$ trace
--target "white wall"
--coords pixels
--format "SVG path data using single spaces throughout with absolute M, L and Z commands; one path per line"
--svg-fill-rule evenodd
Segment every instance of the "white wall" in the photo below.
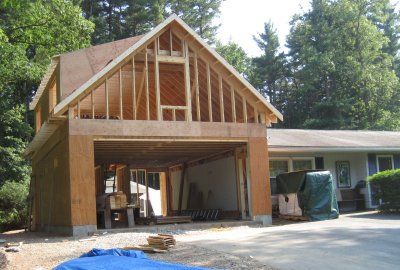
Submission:
M 236 176 L 234 156 L 221 159 L 207 163 L 192 167 L 189 167 L 187 173 L 187 178 L 185 179 L 184 188 L 182 209 L 186 209 L 190 183 L 196 183 L 197 187 L 197 191 L 203 193 L 203 209 L 237 210 L 237 199 Z M 178 210 L 181 171 L 176 171 L 172 173 L 173 199 L 174 210 Z
M 329 170 L 332 174 L 335 182 L 335 186 L 337 189 L 337 185 L 336 178 L 337 180 L 336 167 L 336 161 L 350 161 L 351 188 L 354 188 L 358 182 L 358 181 L 362 180 L 366 180 L 367 176 L 368 176 L 367 171 L 367 153 L 330 153 L 321 155 L 324 159 L 324 163 L 325 169 Z

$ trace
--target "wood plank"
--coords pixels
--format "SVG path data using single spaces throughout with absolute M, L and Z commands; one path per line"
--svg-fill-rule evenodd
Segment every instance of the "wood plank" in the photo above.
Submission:
M 123 91 L 122 80 L 122 76 L 121 67 L 119 70 L 119 103 L 120 115 L 120 119 L 123 120 L 123 93 L 122 89 Z
M 208 62 L 206 62 L 207 81 L 207 85 L 208 103 L 209 121 L 212 122 L 213 122 L 212 105 L 211 85 L 210 66 Z
M 106 78 L 105 81 L 105 97 L 106 113 L 106 119 L 109 119 L 109 100 L 108 85 L 108 78 Z
M 145 56 L 145 84 L 146 102 L 146 119 L 149 120 L 150 120 L 150 108 L 149 91 L 149 86 L 148 69 L 148 56 L 146 51 Z
M 266 136 L 266 131 L 265 126 L 252 123 L 245 124 L 239 123 L 196 122 L 194 121 L 189 124 L 187 122 L 179 121 L 175 122 L 169 121 L 160 122 L 156 121 L 137 120 L 113 121 L 105 121 L 102 119 L 69 119 L 70 134 L 81 135 L 95 135 L 96 139 L 109 137 L 131 139 L 135 137 L 164 137 L 169 140 L 172 138 L 177 139 L 177 137 L 186 138 L 200 138 L 204 141 L 215 140 L 215 139 L 224 141 L 231 140 L 237 140 L 241 141 L 245 140 L 249 137 L 259 137 Z
M 94 97 L 94 90 L 92 90 L 91 93 L 91 105 L 92 119 L 96 118 L 95 117 L 95 112 Z
M 233 87 L 234 86 L 230 86 L 231 93 L 232 115 L 232 120 L 235 124 L 236 122 L 236 104 L 235 91 Z
M 154 42 L 154 49 L 155 47 L 154 56 L 154 74 L 155 84 L 156 100 L 156 104 L 157 120 L 161 121 L 162 109 L 161 111 L 160 97 L 160 89 L 159 70 L 159 61 L 160 59 L 158 53 L 159 42 L 159 38 L 156 38 Z
M 69 136 L 69 172 L 70 182 L 71 204 L 71 226 L 88 225 L 97 225 L 96 214 L 95 178 L 94 171 L 94 153 L 93 140 L 92 136 Z
M 137 114 L 136 97 L 136 77 L 135 62 L 135 58 L 136 57 L 132 56 L 132 104 L 133 120 L 136 120 L 137 118 Z
M 158 58 L 158 62 L 164 63 L 177 64 L 185 64 L 186 60 L 186 58 L 185 57 L 177 56 L 159 55 Z M 153 61 L 157 62 L 157 60 L 155 60 Z
M 192 122 L 192 101 L 190 87 L 190 74 L 189 55 L 189 50 L 187 41 L 184 42 L 185 58 L 185 64 L 184 68 L 185 70 L 184 75 L 185 83 L 186 103 L 187 108 L 189 108 L 186 111 L 186 121 L 190 122 L 191 120 Z
M 195 53 L 194 62 L 194 71 L 195 79 L 196 103 L 197 121 L 201 121 L 200 101 L 199 85 L 198 70 L 198 64 L 197 53 Z
M 80 100 L 78 100 L 77 107 L 77 118 L 80 119 L 81 118 L 80 115 L 81 110 L 80 109 Z
M 257 123 L 258 123 L 258 109 L 257 111 L 256 107 L 254 107 L 254 122 Z
M 178 212 L 180 215 L 182 211 L 183 195 L 184 187 L 184 183 L 186 171 L 187 166 L 185 162 L 182 166 L 181 179 L 180 184 L 179 195 L 178 208 Z
M 243 118 L 244 123 L 247 123 L 248 122 L 247 115 L 247 104 L 246 100 L 244 96 L 242 96 L 243 113 L 243 116 L 244 120 Z
M 146 67 L 145 65 L 143 68 L 143 70 L 140 82 L 139 91 L 136 104 L 136 112 L 139 108 L 141 98 L 145 83 L 146 77 L 146 72 L 147 74 Z
M 268 160 L 268 156 L 267 137 L 261 138 L 249 138 L 248 149 L 248 153 L 250 169 L 250 179 L 252 215 L 254 216 L 263 215 L 271 215 L 272 211 L 271 194 L 269 176 L 269 165 L 266 161 Z
M 224 104 L 223 90 L 223 86 L 222 77 L 219 73 L 218 75 L 219 87 L 219 98 L 220 108 L 221 122 L 225 122 Z

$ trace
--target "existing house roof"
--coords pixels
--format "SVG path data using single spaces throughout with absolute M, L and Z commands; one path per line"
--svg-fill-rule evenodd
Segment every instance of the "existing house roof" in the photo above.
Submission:
M 125 61 L 129 56 L 142 48 L 152 38 L 172 23 L 178 24 L 181 27 L 193 38 L 198 42 L 237 79 L 266 107 L 277 119 L 283 120 L 282 114 L 273 106 L 248 82 L 228 63 L 205 42 L 184 22 L 177 15 L 172 15 L 167 19 L 145 35 L 92 47 L 60 56 L 60 74 L 67 74 L 67 76 L 62 75 L 60 83 L 61 87 L 61 100 L 54 109 L 54 115 L 58 116 L 64 113 L 68 109 L 68 105 L 84 95 L 87 90 L 94 85 L 109 72 L 116 68 L 121 62 Z M 34 109 L 42 93 L 39 91 L 29 108 Z M 43 80 L 42 85 L 48 85 Z
M 344 130 L 315 130 L 293 129 L 276 129 L 272 128 L 267 130 L 267 133 L 269 148 L 271 152 L 299 152 L 338 151 L 367 151 L 371 150 L 380 151 L 387 151 L 400 150 L 400 132 L 378 131 L 366 131 Z

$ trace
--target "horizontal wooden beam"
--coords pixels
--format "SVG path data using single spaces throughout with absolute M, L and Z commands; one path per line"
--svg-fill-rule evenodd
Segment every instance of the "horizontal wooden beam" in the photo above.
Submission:
M 158 56 L 158 62 L 165 63 L 182 64 L 184 64 L 186 60 L 185 59 L 184 57 L 175 56 L 159 55 Z
M 182 138 L 195 138 L 205 140 L 214 138 L 229 139 L 246 139 L 250 137 L 266 137 L 266 129 L 264 125 L 252 123 L 233 123 L 207 122 L 163 121 L 129 120 L 122 120 L 86 119 L 69 119 L 69 123 L 70 135 L 92 135 L 101 138 L 107 138 L 116 136 L 122 138 L 134 138 L 132 137 L 147 138 L 155 137 L 162 138 L 171 138 L 175 139 Z

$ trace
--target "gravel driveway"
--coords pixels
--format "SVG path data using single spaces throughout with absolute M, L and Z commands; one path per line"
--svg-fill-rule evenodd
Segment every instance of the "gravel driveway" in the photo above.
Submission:
M 78 241 L 85 238 L 61 237 L 54 237 L 38 233 L 26 233 L 22 231 L 15 231 L 4 234 L 0 234 L 0 238 L 4 239 L 8 242 L 24 242 L 21 251 L 16 253 L 5 253 L 8 260 L 8 265 L 6 269 L 36 269 L 34 270 L 50 269 L 64 261 L 78 257 L 93 248 L 112 248 L 143 244 L 147 243 L 146 237 L 151 234 L 145 233 L 109 233 L 98 237 L 93 241 L 86 241 L 82 242 Z M 149 254 L 148 256 L 154 259 L 189 265 L 221 269 L 263 269 L 270 270 L 270 268 L 250 257 L 244 257 L 210 249 L 179 242 L 170 252 L 163 254 Z M 215 233 L 214 229 L 208 233 Z M 206 230 L 201 233 L 206 233 Z M 191 232 L 196 234 L 198 232 Z

